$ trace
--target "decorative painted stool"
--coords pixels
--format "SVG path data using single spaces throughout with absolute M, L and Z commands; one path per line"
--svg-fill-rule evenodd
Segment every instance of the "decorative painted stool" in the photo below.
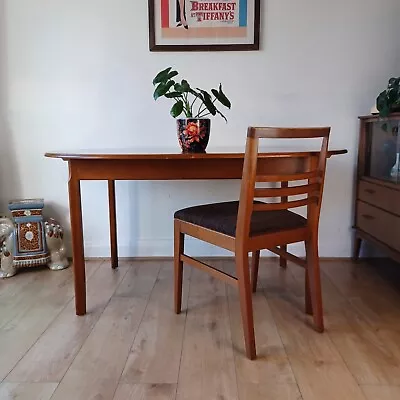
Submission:
M 68 267 L 68 262 L 66 255 L 63 239 L 63 230 L 59 223 L 52 218 L 45 222 L 42 215 L 44 204 L 44 199 L 28 199 L 26 200 L 18 200 L 9 202 L 9 209 L 12 215 L 12 219 L 5 217 L 0 217 L 0 278 L 10 277 L 16 274 L 18 268 L 25 267 L 30 267 L 47 264 L 50 269 L 55 270 L 59 270 Z

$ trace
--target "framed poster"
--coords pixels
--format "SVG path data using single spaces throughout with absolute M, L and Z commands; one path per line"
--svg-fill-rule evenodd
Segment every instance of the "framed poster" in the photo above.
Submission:
M 258 50 L 260 33 L 260 0 L 148 0 L 149 16 L 149 51 L 219 51 Z

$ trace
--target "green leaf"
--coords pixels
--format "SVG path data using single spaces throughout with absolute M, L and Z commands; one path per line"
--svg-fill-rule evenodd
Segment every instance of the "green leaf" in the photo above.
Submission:
M 226 96 L 222 90 L 222 84 L 220 84 L 219 89 L 219 94 L 221 98 L 220 100 L 222 104 L 226 106 L 226 107 L 230 109 L 231 107 L 231 103 L 229 99 Z M 222 100 L 223 98 L 223 102 Z
M 189 92 L 191 88 L 190 87 L 189 83 L 185 80 L 182 80 L 181 83 L 181 88 L 183 92 Z
M 156 100 L 160 97 L 164 96 L 170 89 L 170 88 L 176 83 L 172 80 L 165 83 L 160 83 L 156 88 L 153 95 L 154 100 Z
M 216 110 L 219 115 L 222 116 L 222 119 L 223 117 L 226 123 L 228 122 L 226 116 L 225 118 L 225 114 L 224 116 L 218 109 Z
M 182 86 L 178 83 L 177 82 L 174 86 L 174 89 L 176 92 L 183 93 Z
M 376 101 L 376 106 L 378 110 L 381 117 L 386 117 L 389 115 L 390 111 L 390 107 L 391 107 L 387 93 L 386 89 L 385 91 L 381 92 L 377 98 Z
M 161 94 L 165 87 L 165 84 L 161 83 L 156 87 L 156 89 L 154 91 L 153 96 L 154 100 L 156 100 L 161 96 L 163 95 Z
M 167 80 L 168 80 L 178 75 L 178 72 L 174 70 L 174 71 L 169 72 L 167 76 Z
M 220 87 L 220 91 L 215 90 L 217 89 L 212 89 L 211 91 L 218 101 L 226 107 L 230 109 L 231 108 L 231 104 L 229 100 L 222 91 L 221 86 Z
M 181 98 L 182 96 L 183 95 L 179 92 L 169 92 L 171 93 L 166 93 L 165 96 L 167 98 Z
M 190 88 L 189 93 L 190 93 L 194 96 L 198 98 L 200 98 L 200 94 L 194 90 L 195 89 Z
M 158 83 L 164 82 L 165 83 L 168 79 L 168 75 L 172 67 L 169 67 L 159 72 L 153 80 L 153 85 L 155 85 Z
M 181 100 L 174 104 L 170 111 L 171 116 L 175 118 L 179 116 L 182 113 L 184 106 L 183 102 Z
M 211 95 L 206 91 L 201 89 L 197 88 L 202 94 L 202 99 L 206 107 L 210 113 L 214 116 L 216 115 L 217 111 L 217 110 L 212 101 Z
M 399 78 L 395 78 L 393 77 L 389 79 L 388 83 L 388 87 L 389 89 L 392 88 L 398 87 L 400 83 L 400 76 Z
M 376 106 L 379 112 L 379 115 L 383 118 L 388 117 L 393 110 L 396 105 L 400 103 L 400 77 L 393 77 L 388 80 L 387 89 L 380 93 L 376 100 Z

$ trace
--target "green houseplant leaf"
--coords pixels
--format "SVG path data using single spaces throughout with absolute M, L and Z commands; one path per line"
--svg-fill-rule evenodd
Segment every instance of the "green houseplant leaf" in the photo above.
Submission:
M 178 98 L 182 97 L 182 93 L 178 92 L 170 92 L 163 95 L 167 98 Z
M 185 80 L 182 80 L 181 83 L 181 88 L 183 92 L 189 92 L 191 88 L 190 87 L 189 83 Z
M 224 114 L 217 109 L 218 110 L 216 110 L 219 115 L 227 122 L 227 119 Z
M 168 73 L 167 78 L 168 80 L 173 78 L 174 77 L 178 75 L 178 72 L 176 71 L 172 71 Z
M 179 73 L 170 66 L 157 73 L 152 82 L 155 87 L 153 95 L 154 100 L 164 97 L 168 99 L 172 99 L 174 103 L 170 111 L 170 115 L 175 118 L 184 113 L 186 118 L 204 118 L 210 115 L 214 116 L 218 114 L 227 122 L 227 119 L 217 107 L 219 103 L 228 108 L 231 108 L 231 102 L 222 90 L 222 84 L 219 85 L 219 89 L 211 89 L 212 96 L 207 90 L 198 88 L 194 89 L 186 79 L 181 79 L 180 82 L 173 80 Z M 194 111 L 196 108 L 197 112 Z
M 183 111 L 184 105 L 183 101 L 179 100 L 178 102 L 173 105 L 170 112 L 171 116 L 175 118 L 179 116 Z
M 156 100 L 160 97 L 165 95 L 175 83 L 173 80 L 171 80 L 167 82 L 166 83 L 162 82 L 157 86 L 154 92 L 153 96 L 154 100 Z
M 215 88 L 211 90 L 213 94 L 221 104 L 230 109 L 231 107 L 231 103 L 222 90 L 222 86 L 220 83 L 219 90 L 218 92 Z
M 166 82 L 168 78 L 168 75 L 172 67 L 169 67 L 159 72 L 153 80 L 153 85 L 156 85 L 157 83 Z
M 211 114 L 214 116 L 216 115 L 217 111 L 217 110 L 213 103 L 212 99 L 210 95 L 207 91 L 197 88 L 201 93 L 202 95 L 202 99 L 204 103 L 210 114 Z
M 376 100 L 376 108 L 378 109 L 380 117 L 384 118 L 388 117 L 390 113 L 394 111 L 400 103 L 400 77 L 393 77 L 388 80 L 387 88 L 379 94 Z

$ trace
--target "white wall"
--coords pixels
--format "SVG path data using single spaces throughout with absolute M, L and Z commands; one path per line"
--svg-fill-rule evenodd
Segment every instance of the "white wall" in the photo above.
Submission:
M 8 83 L 7 58 L 6 21 L 4 3 L 0 0 L 0 214 L 5 213 L 7 203 L 10 199 L 10 196 L 18 196 L 20 192 L 20 181 L 18 178 L 19 174 L 15 160 L 14 145 L 14 139 L 10 129 L 8 115 Z
M 350 154 L 329 160 L 321 224 L 320 247 L 323 256 L 346 256 L 350 254 L 354 177 L 358 128 L 357 115 L 368 113 L 378 92 L 385 86 L 389 77 L 400 73 L 400 47 L 399 0 L 270 0 L 262 5 L 262 50 L 257 52 L 172 53 L 150 53 L 148 49 L 147 0 L 0 0 L 5 9 L 0 21 L 2 78 L 1 84 L 3 124 L 1 131 L 1 197 L 45 197 L 47 210 L 68 226 L 67 165 L 61 161 L 43 158 L 43 153 L 54 149 L 143 147 L 157 144 L 177 148 L 174 120 L 168 115 L 169 103 L 152 101 L 152 78 L 162 68 L 172 65 L 197 85 L 210 87 L 222 82 L 233 103 L 228 125 L 221 120 L 214 120 L 209 149 L 226 146 L 243 149 L 247 125 L 332 125 L 331 147 L 348 148 Z M 172 255 L 172 213 L 177 208 L 198 203 L 237 198 L 238 182 L 117 182 L 120 255 L 125 256 Z M 106 183 L 90 182 L 82 185 L 86 256 L 104 256 L 108 254 L 108 237 Z M 193 253 L 217 254 L 218 250 L 191 242 Z

